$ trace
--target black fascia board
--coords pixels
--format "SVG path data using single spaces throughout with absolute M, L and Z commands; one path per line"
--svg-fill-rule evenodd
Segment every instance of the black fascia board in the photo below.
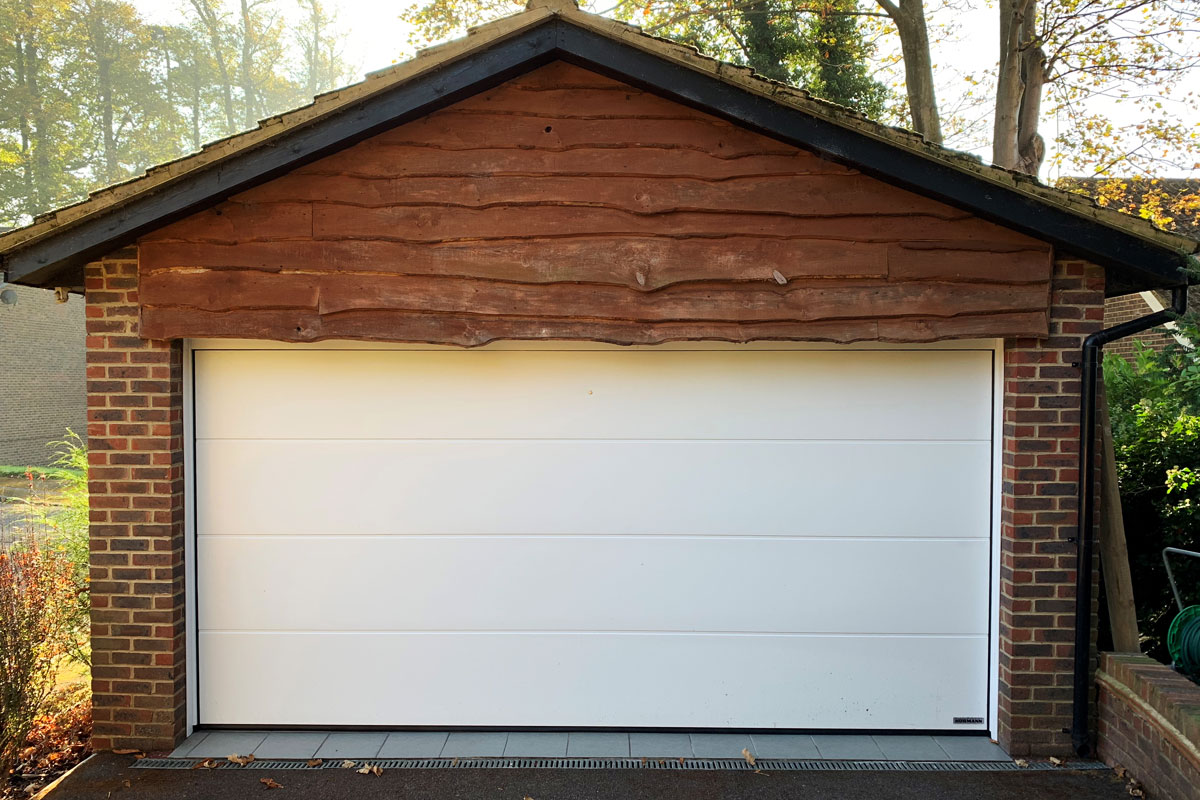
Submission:
M 1044 241 L 1112 270 L 1106 283 L 1108 295 L 1180 285 L 1186 281 L 1186 255 L 1007 188 L 887 142 L 780 103 L 632 45 L 554 17 L 477 52 L 387 89 L 180 180 L 73 227 L 18 249 L 4 258 L 9 281 L 42 286 L 60 285 L 54 279 L 68 269 L 76 275 L 82 265 L 158 227 L 218 203 L 225 198 L 395 126 L 424 115 L 556 59 L 574 63 L 723 118 L 783 142 L 807 149 L 887 182 L 946 203 Z

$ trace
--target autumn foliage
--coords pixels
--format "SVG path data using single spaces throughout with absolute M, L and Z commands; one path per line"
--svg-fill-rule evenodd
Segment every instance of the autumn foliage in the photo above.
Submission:
M 59 667 L 68 652 L 73 634 L 71 621 L 79 590 L 73 564 L 62 550 L 43 548 L 32 536 L 0 554 L 0 774 L 6 775 L 17 765 L 29 734 L 45 711 L 54 688 Z

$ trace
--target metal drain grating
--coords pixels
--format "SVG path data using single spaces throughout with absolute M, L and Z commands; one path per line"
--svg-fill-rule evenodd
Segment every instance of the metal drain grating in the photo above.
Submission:
M 955 771 L 974 772 L 1080 770 L 1107 770 L 1109 766 L 1097 761 L 1070 762 L 1062 768 L 1046 762 L 1032 762 L 1026 766 L 1019 766 L 1011 761 L 866 761 L 819 759 L 759 759 L 754 767 L 741 759 L 684 759 L 594 758 L 429 758 L 425 759 L 352 759 L 357 766 L 376 765 L 385 770 L 428 769 L 528 769 L 607 770 L 642 769 L 674 771 L 880 771 L 935 772 Z M 242 767 L 220 758 L 215 769 L 276 770 L 303 770 L 342 769 L 344 759 L 325 760 L 321 765 L 309 766 L 304 760 L 256 760 Z M 177 758 L 144 758 L 135 763 L 134 767 L 148 769 L 192 769 L 205 759 Z

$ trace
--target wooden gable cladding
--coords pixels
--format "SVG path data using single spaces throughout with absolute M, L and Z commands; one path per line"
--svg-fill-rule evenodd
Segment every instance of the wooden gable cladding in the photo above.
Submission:
M 740 341 L 767 339 L 918 342 L 949 338 L 1047 336 L 1051 246 L 703 113 L 565 63 L 554 63 L 289 173 L 147 235 L 139 241 L 141 332 L 146 338 L 232 337 L 303 341 L 338 338 L 476 345 L 503 338 L 584 339 L 631 345 L 693 339 Z

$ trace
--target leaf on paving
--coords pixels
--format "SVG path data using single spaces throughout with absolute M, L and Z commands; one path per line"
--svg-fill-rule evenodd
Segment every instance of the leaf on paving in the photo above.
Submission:
M 678 761 L 681 766 L 685 765 L 685 759 L 684 757 L 680 757 L 679 756 Z
M 318 758 L 309 759 L 305 764 L 309 767 L 315 767 L 323 765 L 323 759 Z
M 132 785 L 130 780 L 126 780 L 124 781 L 123 782 L 123 786 L 126 788 L 131 788 Z
M 1015 765 L 1023 768 L 1029 766 L 1029 762 L 1027 760 L 1018 758 L 1014 760 Z
M 235 753 L 227 756 L 227 760 L 233 763 L 243 766 L 252 762 L 255 760 L 255 756 L 251 754 L 243 756 Z
M 366 775 L 369 774 L 377 776 L 381 776 L 383 772 L 382 768 L 377 765 L 372 765 L 364 764 L 364 766 L 356 771 L 357 773 Z
M 1063 766 L 1065 762 L 1064 760 L 1054 757 L 1050 757 L 1049 760 L 1051 764 L 1057 767 L 1059 766 Z
M 128 748 L 124 749 L 114 749 L 112 752 L 117 755 L 144 755 L 141 750 L 135 748 L 131 749 Z
M 750 752 L 747 747 L 742 749 L 742 754 L 748 764 L 753 767 L 756 763 L 756 759 Z
M 283 788 L 281 784 L 277 783 L 274 779 L 268 777 L 264 777 L 259 779 L 266 789 L 276 789 Z
M 349 769 L 354 768 L 357 766 L 355 762 L 349 760 L 345 760 L 341 763 L 340 767 L 344 769 Z
M 1116 777 L 1123 779 L 1127 777 L 1127 770 L 1123 766 L 1116 765 L 1113 770 Z
M 198 762 L 192 766 L 192 769 L 214 769 L 219 766 L 219 762 L 216 759 L 208 758 Z
M 769 776 L 769 773 L 764 772 L 762 769 L 754 769 L 754 774 L 762 775 L 765 776 Z
M 1128 788 L 1129 794 L 1134 797 L 1139 797 L 1143 798 L 1146 797 L 1146 793 L 1141 784 L 1136 781 L 1130 781 Z

